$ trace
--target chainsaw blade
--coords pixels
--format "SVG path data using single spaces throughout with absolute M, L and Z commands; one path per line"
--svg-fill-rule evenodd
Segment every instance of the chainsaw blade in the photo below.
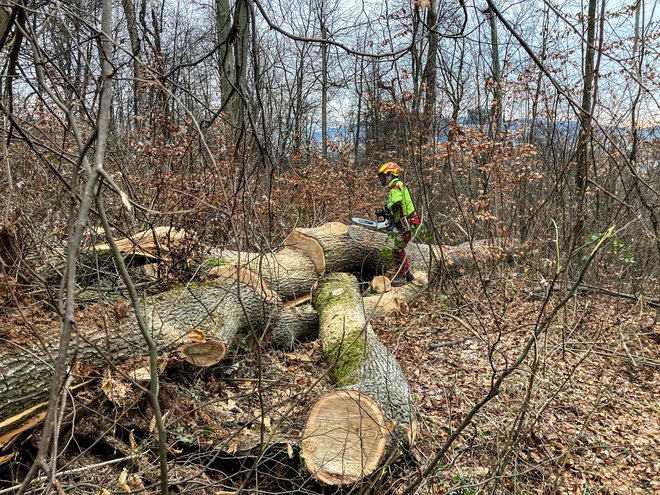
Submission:
M 356 217 L 352 217 L 352 222 L 363 226 L 380 230 L 382 229 L 386 229 L 390 226 L 390 222 L 386 220 L 380 222 L 362 218 Z

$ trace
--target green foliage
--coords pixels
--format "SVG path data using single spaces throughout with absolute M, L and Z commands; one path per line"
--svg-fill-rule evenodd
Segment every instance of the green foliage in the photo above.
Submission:
M 417 227 L 416 234 L 416 242 L 421 242 L 426 244 L 431 245 L 435 244 L 435 237 L 433 229 L 429 224 L 424 223 Z
M 631 264 L 635 263 L 635 259 L 631 251 L 625 247 L 624 240 L 620 237 L 611 235 L 611 228 L 610 231 L 593 233 L 587 238 L 587 242 L 589 245 L 594 244 L 598 244 L 602 242 L 607 242 L 607 251 L 611 254 L 615 255 L 619 260 L 626 264 Z M 582 259 L 585 263 L 589 257 L 586 255 Z
M 192 446 L 195 442 L 196 439 L 194 435 L 185 432 L 185 430 L 182 426 L 178 426 L 174 429 L 173 433 L 176 439 L 176 441 L 181 443 L 187 446 Z

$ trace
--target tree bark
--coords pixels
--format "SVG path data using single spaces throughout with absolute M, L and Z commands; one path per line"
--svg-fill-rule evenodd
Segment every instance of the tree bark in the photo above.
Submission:
M 245 276 L 249 275 L 256 283 L 276 292 L 284 300 L 293 300 L 309 294 L 313 285 L 319 277 L 315 263 L 303 252 L 285 248 L 277 252 L 257 253 L 249 253 L 227 250 L 212 250 L 209 258 L 205 261 L 207 265 L 212 266 L 210 273 L 222 273 L 230 267 L 240 268 Z
M 261 332 L 271 327 L 280 333 L 286 332 L 304 335 L 310 332 L 309 326 L 316 326 L 316 319 L 295 308 L 285 308 L 279 298 L 271 293 L 267 294 L 235 279 L 225 278 L 202 284 L 197 283 L 171 290 L 145 299 L 145 313 L 149 328 L 161 354 L 168 353 L 197 366 L 206 367 L 219 362 L 225 355 L 238 333 Z M 0 351 L 0 422 L 45 400 L 52 373 L 52 364 L 58 348 L 58 322 L 47 324 L 34 326 L 34 338 L 29 341 L 10 340 Z M 147 350 L 133 313 L 122 315 L 127 309 L 122 303 L 109 308 L 99 304 L 80 310 L 76 316 L 76 341 L 68 352 L 75 353 L 77 365 L 72 372 L 77 381 L 85 379 L 91 369 L 100 368 L 132 358 L 146 355 Z
M 330 349 L 328 340 L 336 329 L 328 325 L 329 310 L 323 306 L 323 296 L 316 295 L 314 306 L 305 303 L 313 287 L 326 272 L 347 272 L 360 275 L 381 273 L 388 259 L 385 252 L 390 248 L 388 234 L 332 222 L 316 228 L 296 229 L 287 239 L 285 248 L 277 252 L 262 254 L 230 251 L 212 252 L 205 261 L 207 267 L 206 276 L 215 280 L 195 282 L 144 299 L 144 310 L 150 331 L 161 355 L 177 356 L 197 366 L 209 366 L 221 361 L 238 333 L 267 332 L 274 347 L 292 349 L 297 342 L 318 337 L 320 327 L 324 348 Z M 395 288 L 389 287 L 386 279 L 372 286 L 375 291 L 353 300 L 358 285 L 353 276 L 338 273 L 335 278 L 347 285 L 341 289 L 351 296 L 350 305 L 342 309 L 346 313 L 333 324 L 353 324 L 352 335 L 360 335 L 362 354 L 354 368 L 336 365 L 334 372 L 338 386 L 355 385 L 355 391 L 332 396 L 352 400 L 357 392 L 370 394 L 371 399 L 383 409 L 384 417 L 405 424 L 409 418 L 394 409 L 402 407 L 403 399 L 396 397 L 396 408 L 381 398 L 391 392 L 382 388 L 380 372 L 391 371 L 395 379 L 400 372 L 390 355 L 365 324 L 365 311 L 369 318 L 395 312 L 407 312 L 409 303 L 421 295 L 427 284 L 426 272 L 450 268 L 469 267 L 477 261 L 486 261 L 502 255 L 503 250 L 484 240 L 452 247 L 409 244 L 408 251 L 415 275 L 414 282 Z M 7 429 L 15 430 L 17 420 L 21 425 L 29 415 L 2 424 L 3 420 L 27 410 L 45 399 L 52 374 L 54 358 L 59 348 L 59 322 L 31 325 L 32 337 L 8 340 L 0 351 L 0 439 Z M 75 344 L 70 346 L 69 353 L 75 353 L 77 364 L 71 372 L 78 383 L 89 375 L 98 376 L 97 369 L 147 354 L 147 349 L 135 318 L 121 300 L 113 305 L 100 303 L 78 310 L 75 316 Z M 136 242 L 146 259 L 151 259 L 149 245 Z M 136 240 L 126 240 L 127 249 L 133 249 Z M 333 278 L 321 279 L 323 288 L 328 285 Z M 27 323 L 18 317 L 19 325 Z M 354 343 L 345 349 L 353 350 Z
M 131 46 L 131 53 L 133 69 L 133 94 L 132 103 L 134 126 L 139 128 L 139 122 L 136 118 L 142 114 L 141 93 L 141 86 L 143 77 L 142 72 L 142 68 L 140 59 L 141 53 L 141 41 L 138 30 L 138 24 L 134 4 L 134 0 L 122 0 L 122 5 L 127 24 L 127 29 Z
M 327 159 L 328 155 L 328 128 L 327 121 L 328 93 L 328 45 L 324 43 L 321 46 L 321 79 L 322 83 L 321 92 L 321 111 L 322 153 L 324 158 Z M 324 17 L 325 13 L 321 12 L 320 22 L 321 38 L 324 40 L 328 38 L 328 32 Z
M 169 227 L 157 227 L 152 229 L 138 232 L 130 236 L 116 241 L 119 249 L 125 259 L 127 266 L 139 266 L 160 261 L 167 260 L 173 249 L 182 247 L 193 238 L 192 234 L 180 229 L 176 229 Z M 109 244 L 104 243 L 95 245 L 92 249 L 80 253 L 78 270 L 79 282 L 102 276 L 106 273 L 116 274 L 117 271 Z M 59 284 L 65 267 L 64 257 L 52 259 L 37 269 L 37 273 L 49 284 Z
M 319 274 L 335 272 L 345 272 L 358 274 L 363 278 L 369 278 L 384 273 L 392 264 L 392 238 L 386 233 L 370 230 L 354 225 L 346 225 L 339 223 L 330 223 L 314 228 L 298 228 L 284 241 L 288 247 L 306 254 L 314 263 Z M 411 266 L 415 270 L 437 275 L 470 267 L 477 263 L 495 261 L 504 258 L 513 246 L 499 240 L 480 240 L 452 246 L 432 246 L 419 242 L 411 242 L 406 249 Z
M 314 296 L 314 305 L 319 315 L 319 334 L 325 361 L 329 365 L 333 380 L 341 388 L 322 395 L 312 407 L 303 432 L 301 453 L 306 467 L 319 482 L 335 485 L 346 485 L 355 483 L 376 470 L 393 449 L 409 447 L 414 437 L 415 425 L 408 383 L 398 362 L 379 340 L 367 322 L 356 277 L 343 273 L 334 273 L 323 277 Z
M 398 287 L 391 287 L 387 277 L 377 277 L 381 279 L 363 298 L 364 311 L 367 319 L 379 317 L 394 313 L 406 314 L 409 310 L 409 304 L 422 295 L 428 284 L 426 274 L 419 272 L 415 272 L 415 278 L 411 283 Z M 271 337 L 271 346 L 280 349 L 291 350 L 299 343 L 318 338 L 318 314 L 311 304 L 307 303 L 297 306 L 288 307 L 288 312 L 282 316 L 280 320 L 281 324 L 274 328 Z

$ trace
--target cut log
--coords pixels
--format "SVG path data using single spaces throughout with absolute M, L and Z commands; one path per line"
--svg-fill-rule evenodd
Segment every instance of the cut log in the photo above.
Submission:
M 296 228 L 283 243 L 287 246 L 302 253 L 314 261 L 319 274 L 338 272 L 359 273 L 377 273 L 377 267 L 382 265 L 382 256 L 379 251 L 386 239 L 386 235 L 360 227 L 333 222 L 314 228 Z
M 292 350 L 300 343 L 309 341 L 318 338 L 318 314 L 311 304 L 304 304 L 299 306 L 285 306 L 278 316 L 277 320 L 273 326 L 270 343 L 275 349 Z
M 409 447 L 415 429 L 409 387 L 399 363 L 379 340 L 366 320 L 356 277 L 343 273 L 332 273 L 321 279 L 318 290 L 314 294 L 313 303 L 319 315 L 319 334 L 325 361 L 331 368 L 331 376 L 340 389 L 322 395 L 312 407 L 304 429 L 301 447 L 301 455 L 307 468 L 318 481 L 334 485 L 346 485 L 355 483 L 376 470 L 392 450 Z
M 170 227 L 161 226 L 153 229 L 142 231 L 132 235 L 130 238 L 123 238 L 115 241 L 118 249 L 125 256 L 129 256 L 144 257 L 145 260 L 156 260 L 164 258 L 175 248 L 182 246 L 186 238 L 193 238 L 192 234 L 183 230 Z M 97 244 L 92 250 L 101 256 L 107 257 L 111 256 L 111 251 L 110 244 Z
M 319 273 L 313 260 L 304 253 L 291 249 L 285 248 L 279 251 L 264 253 L 248 253 L 226 250 L 212 250 L 210 256 L 205 260 L 205 264 L 211 268 L 211 275 L 232 266 L 247 275 L 247 271 L 251 273 L 250 277 L 277 293 L 282 300 L 292 300 L 308 295 L 319 277 Z
M 277 328 L 279 333 L 302 335 L 310 333 L 310 326 L 316 328 L 316 317 L 299 312 L 296 308 L 284 308 L 279 298 L 265 298 L 264 293 L 234 279 L 220 279 L 216 281 L 176 288 L 145 299 L 144 309 L 150 332 L 161 353 L 167 352 L 197 366 L 209 366 L 221 361 L 239 332 L 262 332 L 268 327 Z M 0 350 L 0 421 L 27 409 L 45 399 L 52 374 L 52 367 L 58 346 L 59 328 L 54 322 L 50 325 L 35 326 L 36 335 L 29 341 L 9 340 Z M 79 375 L 90 368 L 103 368 L 111 363 L 121 362 L 133 357 L 147 355 L 147 348 L 134 316 L 126 302 L 109 307 L 98 304 L 79 311 L 77 315 L 77 340 L 70 353 L 75 353 L 77 364 L 73 373 Z
M 285 241 L 285 245 L 306 255 L 313 260 L 319 273 L 345 272 L 357 274 L 362 278 L 370 278 L 384 273 L 392 264 L 393 238 L 387 233 L 371 230 L 355 225 L 346 225 L 339 223 L 329 223 L 315 228 L 297 228 Z M 420 242 L 411 242 L 406 250 L 412 268 L 419 271 L 434 274 L 471 267 L 478 262 L 497 261 L 506 255 L 510 247 L 499 241 L 478 240 L 471 243 L 467 242 L 456 246 L 433 246 Z
M 194 235 L 183 230 L 160 226 L 153 229 L 138 232 L 129 237 L 117 239 L 116 244 L 127 265 L 133 267 L 168 260 L 173 249 L 180 247 L 192 240 Z M 108 273 L 117 274 L 117 271 L 110 246 L 104 242 L 80 253 L 78 273 L 80 281 Z M 66 263 L 63 255 L 55 257 L 36 270 L 47 283 L 54 284 L 59 283 Z
M 410 283 L 397 287 L 392 287 L 386 291 L 365 296 L 363 300 L 364 310 L 366 315 L 369 319 L 383 316 L 394 313 L 404 314 L 408 312 L 410 304 L 421 296 L 428 286 L 428 279 L 425 273 L 416 271 L 414 273 L 415 277 Z M 381 282 L 374 287 L 379 288 Z
M 415 272 L 415 278 L 411 283 L 398 287 L 392 287 L 388 278 L 384 276 L 378 276 L 378 281 L 370 283 L 373 293 L 367 294 L 363 297 L 363 302 L 365 314 L 369 318 L 381 317 L 393 313 L 406 314 L 409 309 L 409 305 L 423 294 L 428 285 L 426 274 L 419 272 Z M 272 330 L 271 343 L 277 349 L 291 350 L 299 343 L 318 338 L 318 314 L 311 304 L 305 304 L 297 306 L 285 306 L 289 311 L 282 314 L 279 325 Z M 289 319 L 293 320 L 293 324 L 288 324 Z
M 390 291 L 392 288 L 391 284 L 391 280 L 387 277 L 383 275 L 378 275 L 373 278 L 370 284 L 371 291 L 376 294 L 384 293 Z

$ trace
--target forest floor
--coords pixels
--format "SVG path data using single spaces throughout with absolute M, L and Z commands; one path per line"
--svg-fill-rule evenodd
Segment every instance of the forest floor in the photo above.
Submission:
M 542 334 L 518 369 L 506 379 L 498 394 L 475 415 L 470 426 L 460 435 L 418 493 L 581 493 L 651 494 L 660 492 L 660 385 L 660 326 L 656 309 L 605 294 L 580 292 L 555 318 L 547 334 Z M 170 478 L 177 493 L 234 493 L 241 486 L 258 493 L 329 493 L 305 473 L 296 454 L 306 413 L 316 397 L 331 387 L 316 340 L 301 345 L 292 352 L 273 351 L 243 340 L 230 360 L 203 371 L 180 363 L 170 363 L 162 370 L 161 403 L 169 435 Z M 442 448 L 450 433 L 488 393 L 493 376 L 516 361 L 539 320 L 559 299 L 554 293 L 546 301 L 537 281 L 521 267 L 509 266 L 486 282 L 468 276 L 444 282 L 441 296 L 430 296 L 416 303 L 408 313 L 373 320 L 373 328 L 400 362 L 409 381 L 420 424 L 412 454 L 399 460 L 385 473 L 378 491 L 399 494 Z M 59 488 L 66 493 L 156 493 L 158 480 L 153 415 L 145 394 L 120 378 L 118 372 L 138 368 L 143 362 L 128 363 L 76 393 L 74 413 L 65 415 L 62 428 Z M 36 436 L 28 432 L 0 453 L 12 461 L 0 465 L 0 493 L 21 478 L 33 455 Z M 113 376 L 114 393 L 108 394 L 108 377 Z M 16 333 L 16 326 L 2 334 Z
M 660 329 L 657 310 L 607 295 L 580 292 L 554 320 L 547 335 L 542 335 L 516 373 L 507 378 L 498 396 L 477 414 L 470 426 L 452 447 L 431 484 L 438 493 L 481 493 L 492 490 L 496 478 L 502 491 L 513 493 L 631 493 L 648 494 L 660 492 Z M 390 318 L 378 323 L 379 333 L 404 366 L 418 406 L 421 425 L 416 451 L 423 460 L 433 456 L 446 440 L 449 430 L 461 422 L 471 408 L 489 392 L 492 376 L 516 360 L 535 327 L 545 297 L 538 290 L 538 280 L 528 279 L 524 271 L 507 271 L 484 290 L 483 285 L 465 277 L 447 292 L 448 299 L 435 307 L 423 302 L 407 318 Z M 546 308 L 551 308 L 560 298 L 553 294 Z

